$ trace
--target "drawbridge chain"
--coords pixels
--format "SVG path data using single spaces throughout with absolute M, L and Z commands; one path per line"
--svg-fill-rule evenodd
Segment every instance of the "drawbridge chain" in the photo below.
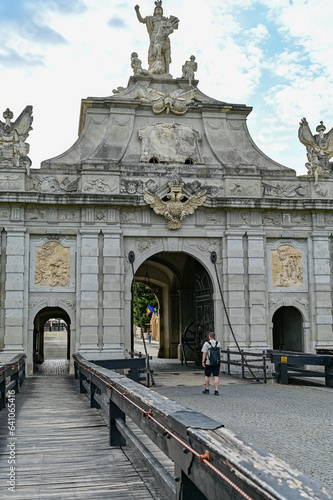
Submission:
M 133 251 L 130 251 L 128 255 L 128 259 L 131 265 L 132 269 L 134 287 L 136 300 L 137 309 L 139 317 L 140 327 L 141 331 L 141 335 L 143 342 L 147 365 L 147 382 L 148 388 L 150 385 L 150 379 L 151 381 L 151 385 L 155 385 L 152 369 L 150 367 L 149 356 L 144 336 L 142 323 L 141 314 L 139 306 L 137 287 L 137 285 L 135 277 L 134 267 L 135 255 Z
M 261 383 L 257 376 L 255 376 L 251 368 L 247 362 L 246 358 L 243 354 L 241 350 L 235 335 L 233 329 L 228 312 L 225 302 L 217 270 L 216 262 L 217 260 L 217 255 L 215 251 L 211 252 L 211 262 L 213 263 L 217 280 L 218 285 L 222 301 L 223 306 L 227 321 L 229 327 L 234 340 L 236 345 L 239 352 L 242 356 L 246 365 L 254 379 L 258 382 Z

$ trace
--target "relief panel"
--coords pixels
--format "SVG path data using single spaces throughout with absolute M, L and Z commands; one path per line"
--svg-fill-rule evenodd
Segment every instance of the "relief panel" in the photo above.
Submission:
M 75 258 L 76 240 L 58 235 L 51 235 L 43 237 L 33 237 L 30 244 L 30 291 L 59 291 L 68 292 L 75 291 Z
M 300 291 L 307 291 L 308 283 L 306 254 L 307 256 L 307 248 L 305 244 L 301 244 L 293 241 L 280 241 L 267 245 L 267 255 L 269 266 L 269 287 L 270 291 L 279 292 Z

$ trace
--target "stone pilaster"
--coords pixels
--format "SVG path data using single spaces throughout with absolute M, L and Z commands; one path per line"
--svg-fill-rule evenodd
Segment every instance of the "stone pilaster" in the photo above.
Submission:
M 244 232 L 233 232 L 229 231 L 225 233 L 225 241 L 223 254 L 224 258 L 223 273 L 225 277 L 223 288 L 225 294 L 224 298 L 227 306 L 231 324 L 237 340 L 240 345 L 245 347 L 246 343 L 246 297 L 244 277 L 245 272 L 244 259 Z M 223 340 L 228 342 L 233 345 L 234 341 L 224 314 L 224 331 L 226 332 Z
M 315 321 L 317 333 L 317 338 L 313 337 L 314 345 L 309 349 L 324 348 L 330 346 L 332 341 L 332 289 L 330 280 L 331 276 L 330 261 L 330 251 L 329 236 L 325 234 L 314 233 L 312 236 L 313 250 L 313 267 L 314 307 Z
M 250 348 L 257 349 L 265 349 L 269 347 L 268 331 L 269 331 L 267 314 L 268 310 L 266 283 L 266 278 L 267 270 L 265 264 L 265 233 L 259 232 L 251 232 L 247 231 L 247 255 L 248 261 L 247 265 L 248 283 L 248 295 L 249 337 L 247 343 Z
M 80 306 L 77 311 L 78 313 L 78 322 L 81 333 L 80 339 L 79 352 L 83 354 L 98 351 L 99 315 L 99 283 L 98 279 L 99 275 L 99 230 L 87 229 L 82 229 L 80 232 L 80 244 L 78 248 L 79 273 L 78 276 L 80 280 L 78 293 Z
M 25 280 L 25 237 L 26 229 L 21 227 L 10 227 L 5 228 L 7 241 L 6 248 L 6 254 L 5 273 L 6 277 L 5 290 L 5 308 L 6 312 L 4 322 L 4 341 L 5 345 L 4 349 L 6 358 L 11 357 L 19 353 L 24 351 L 24 302 Z
M 116 229 L 114 230 L 103 230 L 103 326 L 103 353 L 112 352 L 112 358 L 120 357 L 124 357 L 124 294 L 124 260 L 122 248 L 122 232 Z

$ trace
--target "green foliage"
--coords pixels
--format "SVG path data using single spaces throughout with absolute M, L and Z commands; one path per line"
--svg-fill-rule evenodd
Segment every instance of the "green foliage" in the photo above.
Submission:
M 146 314 L 148 304 L 154 308 L 158 313 L 158 302 L 156 296 L 152 290 L 148 287 L 142 283 L 136 282 L 138 301 L 142 324 L 143 328 L 145 329 L 149 326 L 151 318 L 151 313 L 148 317 Z M 132 289 L 133 317 L 134 324 L 140 327 L 140 322 L 135 291 L 133 282 Z

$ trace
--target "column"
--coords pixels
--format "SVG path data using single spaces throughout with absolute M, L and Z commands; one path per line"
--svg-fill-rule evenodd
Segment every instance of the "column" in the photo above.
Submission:
M 244 260 L 244 248 L 243 243 L 244 232 L 233 232 L 227 231 L 225 234 L 224 257 L 224 269 L 223 273 L 225 278 L 222 288 L 232 327 L 237 340 L 241 347 L 246 347 L 246 309 L 245 294 L 246 294 L 244 277 L 245 273 Z M 226 333 L 225 337 L 229 340 L 229 347 L 235 345 L 231 332 L 224 313 L 224 330 Z
M 317 348 L 324 348 L 332 346 L 332 297 L 330 259 L 330 253 L 329 236 L 326 234 L 312 234 L 313 246 L 313 272 L 314 292 L 315 322 L 317 330 L 317 338 L 312 334 L 310 349 L 313 351 Z
M 124 263 L 122 239 L 122 232 L 117 229 L 113 230 L 103 230 L 103 314 L 103 353 L 112 353 L 112 358 L 124 358 L 124 313 L 125 309 L 124 292 Z
M 21 227 L 4 228 L 7 234 L 6 239 L 5 287 L 5 308 L 4 331 L 4 338 L 6 358 L 12 357 L 19 353 L 24 352 L 24 314 L 25 260 L 25 235 L 26 229 Z
M 80 341 L 79 352 L 83 355 L 98 351 L 99 312 L 99 283 L 98 279 L 99 275 L 99 230 L 80 229 L 81 241 L 80 254 L 78 251 L 78 270 L 78 279 L 80 280 L 78 293 L 79 297 L 78 318 L 78 324 L 80 324 Z
M 248 346 L 256 350 L 263 350 L 269 348 L 269 328 L 267 314 L 268 308 L 267 299 L 266 280 L 267 270 L 265 264 L 265 233 L 261 232 L 251 232 L 247 231 L 247 256 L 248 262 L 247 266 L 248 278 L 248 295 L 249 317 L 249 333 Z

